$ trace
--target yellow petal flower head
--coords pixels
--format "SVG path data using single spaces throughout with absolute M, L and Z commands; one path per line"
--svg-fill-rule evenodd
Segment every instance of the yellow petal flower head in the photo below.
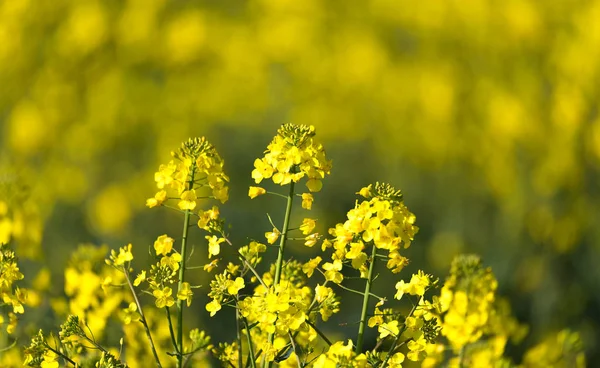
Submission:
M 158 237 L 156 241 L 154 243 L 154 248 L 156 252 L 157 256 L 158 255 L 166 256 L 172 249 L 174 243 L 174 239 L 170 237 L 165 234 Z
M 197 198 L 196 193 L 194 189 L 189 190 L 185 191 L 181 194 L 181 199 L 178 204 L 178 207 L 182 210 L 192 210 L 196 207 L 197 203 L 196 200 Z
M 240 277 L 238 277 L 234 280 L 230 280 L 229 286 L 227 288 L 227 292 L 232 295 L 236 295 L 239 291 L 245 287 L 244 279 Z
M 43 356 L 43 360 L 40 365 L 41 368 L 57 368 L 59 367 L 58 356 L 57 354 L 50 350 L 46 350 Z
M 113 250 L 111 250 L 110 261 L 108 259 L 107 262 L 108 264 L 112 264 L 115 266 L 121 266 L 128 262 L 133 261 L 133 255 L 131 251 L 132 247 L 132 244 L 128 244 L 128 245 L 120 248 L 118 254 Z
M 399 332 L 398 321 L 395 320 L 388 323 L 383 323 L 378 327 L 379 337 L 381 340 L 389 335 L 391 335 L 395 337 Z
M 302 193 L 301 198 L 302 196 L 302 208 L 309 210 L 311 210 L 314 199 L 313 195 L 310 193 Z
M 315 131 L 313 126 L 285 124 L 278 131 L 278 133 L 268 146 L 263 158 L 255 160 L 254 164 L 255 168 L 252 173 L 252 177 L 258 185 L 262 180 L 271 178 L 275 184 L 285 185 L 291 182 L 297 183 L 304 177 L 308 178 L 306 185 L 310 192 L 320 191 L 323 177 L 330 173 L 331 162 L 326 159 L 325 152 L 321 144 L 314 139 Z
M 318 256 L 314 258 L 305 263 L 302 267 L 302 271 L 310 278 L 313 274 L 315 269 L 323 259 L 319 256 Z
M 213 256 L 218 255 L 220 252 L 220 244 L 226 241 L 225 240 L 224 238 L 218 238 L 218 237 L 214 235 L 212 236 L 207 236 L 205 237 L 208 241 L 209 259 Z
M 221 309 L 221 305 L 217 299 L 214 299 L 206 305 L 206 310 L 209 312 L 211 317 L 213 316 Z
M 281 234 L 279 230 L 275 228 L 274 228 L 272 232 L 266 232 L 265 235 L 266 239 L 267 237 L 267 241 L 269 244 L 273 244 L 276 242 L 280 235 Z
M 182 144 L 180 148 L 172 153 L 173 159 L 166 165 L 159 165 L 159 171 L 154 174 L 157 187 L 160 191 L 152 198 L 147 200 L 146 205 L 151 208 L 160 205 L 169 198 L 179 199 L 178 207 L 183 210 L 193 210 L 196 206 L 197 195 L 196 191 L 200 191 L 202 198 L 214 198 L 224 203 L 228 198 L 228 190 L 227 183 L 230 179 L 223 173 L 223 161 L 215 148 L 203 137 L 190 139 Z
M 146 272 L 144 269 L 136 278 L 133 283 L 134 286 L 139 286 L 142 282 L 146 280 Z
M 302 223 L 299 228 L 300 231 L 305 235 L 309 235 L 314 229 L 316 225 L 316 219 L 304 218 Z
M 183 282 L 180 290 L 178 291 L 177 298 L 181 300 L 185 300 L 188 308 L 191 304 L 193 293 L 191 290 L 190 285 L 188 282 Z
M 168 287 L 165 287 L 161 289 L 156 289 L 153 291 L 153 295 L 156 299 L 155 304 L 157 308 L 169 307 L 175 304 L 175 300 L 171 297 L 172 293 L 172 289 Z
M 250 198 L 253 199 L 257 197 L 266 193 L 266 191 L 264 188 L 255 186 L 250 186 L 248 195 L 249 195 Z

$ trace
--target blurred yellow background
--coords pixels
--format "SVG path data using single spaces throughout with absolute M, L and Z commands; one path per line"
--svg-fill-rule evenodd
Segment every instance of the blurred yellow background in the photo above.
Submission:
M 21 253 L 52 264 L 52 274 L 59 279 L 69 253 L 80 242 L 108 243 L 113 249 L 131 241 L 142 249 L 163 232 L 180 233 L 179 218 L 144 208 L 145 199 L 153 194 L 153 172 L 181 142 L 191 136 L 207 136 L 223 156 L 231 179 L 231 200 L 222 208 L 239 243 L 270 230 L 263 203 L 247 199 L 253 160 L 259 157 L 281 123 L 314 124 L 334 167 L 315 203 L 322 232 L 339 220 L 353 204 L 355 191 L 373 181 L 387 181 L 401 188 L 421 230 L 408 254 L 414 265 L 443 277 L 453 256 L 461 252 L 478 252 L 499 277 L 501 294 L 508 296 L 519 319 L 531 325 L 530 343 L 551 332 L 567 326 L 582 331 L 591 365 L 600 364 L 600 354 L 595 351 L 600 335 L 600 232 L 599 219 L 600 129 L 600 1 L 468 0 L 427 1 L 384 0 L 327 2 L 314 0 L 197 1 L 169 0 L 52 0 L 8 0 L 0 2 L 0 183 L 6 197 L 16 177 L 31 196 L 23 212 L 32 216 L 21 231 Z

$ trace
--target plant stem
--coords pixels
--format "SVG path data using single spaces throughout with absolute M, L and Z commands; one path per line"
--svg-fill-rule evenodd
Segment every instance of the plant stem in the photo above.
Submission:
M 237 295 L 236 296 L 236 332 L 238 343 L 239 341 L 238 348 L 238 368 L 242 368 L 243 362 L 243 353 L 241 335 L 241 327 L 240 325 L 241 313 L 239 309 L 239 303 L 238 305 L 239 299 Z
M 292 181 L 290 184 L 290 190 L 288 195 L 283 227 L 281 236 L 280 240 L 279 249 L 275 272 L 274 281 L 273 285 L 275 287 L 279 284 L 280 280 L 283 262 L 284 252 L 290 220 L 293 202 L 294 192 L 294 187 L 295 183 Z
M 375 263 L 375 259 L 377 255 L 377 248 L 373 243 L 371 258 L 368 273 L 367 282 L 366 282 L 362 308 L 360 321 L 358 333 L 356 349 L 356 353 L 359 354 L 362 352 L 364 339 L 365 325 L 366 327 L 367 312 L 370 294 L 371 285 L 373 280 L 374 267 Z
M 246 332 L 247 341 L 248 345 L 249 353 L 248 359 L 250 360 L 250 364 L 252 368 L 256 368 L 256 364 L 255 360 L 256 360 L 254 353 L 253 344 L 250 334 L 250 332 L 247 321 L 245 317 L 242 317 Z M 241 345 L 241 340 L 240 343 Z
M 79 365 L 67 356 L 59 351 L 51 347 L 46 343 L 45 342 L 45 347 L 59 356 L 69 363 L 75 367 L 78 367 Z
M 140 320 L 144 327 L 146 335 L 150 343 L 150 346 L 156 362 L 158 368 L 162 368 L 162 366 L 156 350 L 155 345 L 152 338 L 148 324 L 143 312 L 142 307 L 140 303 L 134 288 L 131 282 L 129 273 L 126 267 L 122 267 L 125 274 L 126 280 L 132 294 L 140 316 Z
M 186 265 L 186 248 L 191 211 L 187 209 L 184 215 L 184 221 L 181 248 L 181 262 L 179 271 L 178 292 L 181 291 L 184 280 Z M 177 345 L 175 350 L 179 352 L 177 358 L 178 362 L 177 367 L 182 368 L 183 364 L 183 357 L 181 353 L 183 350 L 183 300 L 178 299 L 177 302 L 178 311 L 177 326 Z M 188 191 L 193 189 L 195 170 L 195 164 L 192 164 L 192 166 L 188 183 Z
M 294 188 L 295 184 L 292 180 L 290 183 L 290 189 L 287 198 L 287 202 L 285 215 L 283 227 L 281 235 L 275 272 L 273 285 L 274 289 L 276 289 L 280 281 L 283 266 L 284 252 L 286 243 L 290 220 L 294 196 Z M 268 343 L 272 344 L 274 340 L 274 334 L 270 333 L 268 336 Z M 263 358 L 263 368 L 270 365 L 266 358 L 267 354 L 265 354 L 265 358 Z
M 182 352 L 178 350 L 178 348 L 175 336 L 169 307 L 165 307 L 164 309 L 165 309 L 169 327 L 169 330 L 172 342 L 174 345 L 175 351 L 177 355 L 180 355 Z

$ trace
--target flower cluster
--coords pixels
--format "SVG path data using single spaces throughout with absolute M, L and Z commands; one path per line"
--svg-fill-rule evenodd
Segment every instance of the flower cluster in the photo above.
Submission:
M 343 263 L 349 263 L 351 267 L 360 271 L 362 277 L 367 278 L 368 264 L 373 261 L 365 251 L 370 244 L 374 247 L 373 251 L 382 250 L 387 251 L 387 268 L 398 274 L 409 261 L 400 254 L 400 249 L 409 247 L 418 229 L 414 224 L 416 218 L 403 203 L 401 192 L 386 184 L 376 183 L 360 190 L 359 194 L 366 199 L 360 203 L 356 202 L 355 208 L 348 212 L 346 222 L 338 224 L 329 230 L 329 234 L 333 236 L 333 240 L 324 240 L 322 250 L 333 246 L 332 262 L 325 263 L 323 267 L 326 271 L 326 279 L 338 283 L 344 278 L 341 272 Z
M 272 142 L 268 146 L 263 158 L 255 160 L 254 164 L 255 168 L 252 172 L 252 177 L 258 185 L 262 180 L 272 178 L 274 184 L 285 185 L 291 182 L 298 183 L 304 176 L 308 178 L 306 185 L 310 192 L 319 192 L 322 187 L 322 179 L 330 173 L 331 162 L 327 160 L 323 146 L 314 139 L 316 129 L 312 126 L 285 124 L 278 131 Z M 256 195 L 261 190 L 255 190 Z M 253 196 L 251 188 L 250 196 Z
M 154 197 L 147 200 L 146 204 L 149 208 L 161 205 L 170 198 L 177 199 L 179 210 L 192 210 L 196 208 L 198 198 L 205 198 L 212 197 L 224 203 L 228 198 L 228 188 L 226 184 L 229 180 L 228 176 L 223 171 L 224 162 L 212 145 L 203 137 L 191 139 L 183 143 L 180 149 L 171 153 L 175 160 L 171 160 L 168 164 L 159 166 L 159 171 L 155 173 L 155 182 L 159 190 Z
M 310 210 L 315 199 L 311 193 L 294 193 L 294 185 L 306 175 L 309 192 L 318 192 L 330 167 L 321 145 L 314 140 L 314 128 L 287 124 L 281 127 L 262 158 L 256 160 L 252 176 L 256 182 L 271 178 L 275 184 L 289 185 L 288 196 L 258 187 L 249 187 L 250 199 L 267 193 L 286 198 L 287 203 L 282 227 L 276 226 L 270 216 L 265 244 L 252 240 L 237 249 L 239 263 L 231 262 L 219 266 L 223 243 L 233 246 L 217 206 L 197 210 L 199 198 L 227 199 L 227 178 L 222 170 L 223 163 L 216 151 L 205 139 L 190 139 L 173 155 L 174 160 L 160 168 L 154 178 L 160 191 L 146 203 L 151 207 L 162 205 L 170 198 L 178 200 L 176 211 L 184 217 L 181 247 L 175 247 L 175 239 L 166 234 L 158 235 L 151 248 L 155 263 L 133 276 L 133 246 L 129 244 L 110 252 L 104 266 L 98 260 L 107 252 L 105 247 L 81 246 L 65 271 L 65 292 L 70 297 L 69 314 L 57 337 L 39 332 L 24 353 L 25 366 L 55 368 L 62 364 L 103 368 L 146 367 L 150 356 L 158 367 L 175 365 L 179 368 L 198 363 L 210 352 L 225 366 L 261 368 L 316 367 L 385 367 L 398 368 L 418 362 L 422 367 L 435 367 L 445 363 L 452 367 L 507 367 L 513 364 L 504 354 L 506 343 L 521 340 L 527 330 L 511 314 L 509 303 L 496 296 L 497 282 L 490 268 L 485 268 L 478 256 L 460 256 L 453 261 L 450 273 L 438 295 L 430 296 L 432 290 L 439 288 L 439 279 L 421 270 L 402 280 L 396 276 L 409 263 L 404 254 L 418 232 L 415 215 L 406 208 L 401 191 L 388 184 L 374 183 L 356 193 L 363 197 L 347 214 L 347 219 L 329 230 L 330 238 L 322 241 L 321 252 L 332 252 L 326 262 L 320 254 L 303 261 L 290 258 L 285 252 L 290 242 L 301 241 L 310 248 L 320 241 L 316 218 L 302 217 L 300 222 L 292 211 L 294 201 L 302 201 L 302 208 Z M 195 287 L 185 278 L 186 270 L 201 269 L 212 274 L 205 308 L 210 316 L 228 316 L 220 310 L 229 307 L 235 317 L 236 339 L 214 345 L 203 331 L 185 326 L 183 310 L 191 305 Z M 526 353 L 523 367 L 552 366 L 584 367 L 585 363 L 578 335 L 565 331 Z M 336 287 L 362 296 L 362 308 L 356 320 L 347 310 L 341 317 L 359 321 L 356 340 L 330 340 L 324 326 L 343 306 Z M 23 292 L 12 288 L 12 283 L 23 277 L 14 261 L 14 254 L 2 245 L 0 289 L 4 304 L 13 308 L 12 315 L 22 310 Z M 209 263 L 203 266 L 185 266 L 192 254 L 186 249 L 189 239 L 198 228 L 204 231 Z M 111 315 L 121 322 L 127 346 L 121 338 L 119 350 L 105 348 L 99 340 Z M 394 293 L 375 295 L 372 286 L 380 276 L 394 281 Z M 277 261 L 270 265 L 262 265 L 272 249 L 277 249 Z M 371 348 L 365 349 L 368 328 L 375 332 Z M 151 298 L 155 308 L 143 308 L 142 297 Z M 362 291 L 354 289 L 356 281 L 365 287 Z M 140 341 L 140 334 L 145 334 L 146 345 Z M 197 229 L 191 220 L 197 215 Z M 176 194 L 169 198 L 167 190 Z
M 28 293 L 26 289 L 15 286 L 16 282 L 24 278 L 17 264 L 17 259 L 14 252 L 7 244 L 0 244 L 0 307 L 9 306 L 10 310 L 7 315 L 8 319 L 2 314 L 0 314 L 0 327 L 5 330 L 8 334 L 12 334 L 15 330 L 17 322 L 17 314 L 25 313 L 23 304 L 27 301 Z

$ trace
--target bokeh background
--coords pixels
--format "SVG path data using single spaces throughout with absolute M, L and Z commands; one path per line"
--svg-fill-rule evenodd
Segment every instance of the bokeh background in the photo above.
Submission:
M 261 197 L 250 202 L 247 195 L 253 160 L 260 156 L 281 123 L 314 124 L 334 167 L 314 205 L 321 232 L 343 219 L 354 203 L 356 190 L 373 181 L 387 181 L 401 188 L 421 230 L 407 255 L 412 265 L 444 277 L 453 256 L 462 252 L 478 252 L 499 278 L 500 294 L 509 298 L 518 319 L 531 327 L 525 347 L 566 326 L 581 332 L 591 367 L 600 364 L 597 348 L 600 335 L 600 195 L 598 178 L 600 173 L 600 1 L 468 0 L 426 1 L 384 0 L 324 2 L 315 0 L 192 1 L 188 0 L 47 0 L 0 1 L 0 179 L 4 196 L 16 196 L 6 188 L 18 185 L 30 199 L 21 203 L 25 224 L 17 241 L 21 257 L 32 259 L 25 270 L 50 265 L 55 293 L 60 293 L 65 262 L 78 243 L 89 242 L 117 247 L 132 241 L 142 255 L 159 234 L 180 234 L 181 219 L 166 210 L 145 208 L 145 199 L 154 193 L 153 172 L 189 136 L 206 136 L 224 157 L 231 180 L 231 199 L 221 210 L 232 225 L 232 238 L 240 245 L 249 238 L 261 239 L 270 228 L 265 211 L 277 219 L 284 207 Z M 219 337 L 224 333 L 197 303 L 198 319 Z M 309 250 L 297 249 L 297 258 L 312 256 Z M 195 233 L 197 249 L 202 247 L 203 233 Z

